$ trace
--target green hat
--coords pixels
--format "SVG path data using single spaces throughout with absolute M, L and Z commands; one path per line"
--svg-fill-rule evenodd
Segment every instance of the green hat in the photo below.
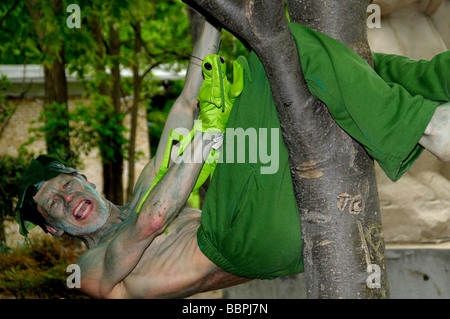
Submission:
M 77 173 L 76 169 L 67 166 L 61 161 L 55 157 L 48 155 L 41 155 L 32 160 L 22 179 L 21 191 L 20 194 L 19 201 L 16 208 L 17 212 L 17 221 L 20 227 L 19 231 L 21 235 L 26 237 L 28 232 L 37 225 L 41 226 L 46 231 L 44 224 L 44 219 L 37 209 L 37 205 L 33 198 L 39 190 L 44 182 L 56 177 L 61 173 L 70 174 Z

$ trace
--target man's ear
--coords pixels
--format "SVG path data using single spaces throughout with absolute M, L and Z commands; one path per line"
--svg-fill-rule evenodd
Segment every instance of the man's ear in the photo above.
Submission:
M 61 237 L 64 233 L 64 231 L 62 230 L 57 230 L 54 228 L 48 225 L 45 225 L 46 229 L 53 235 L 51 236 L 57 237 Z
M 96 189 L 96 185 L 95 184 L 91 182 L 85 177 L 86 182 L 94 189 Z
M 88 182 L 94 190 L 95 188 L 96 190 L 96 184 L 93 183 L 88 181 Z
M 77 172 L 77 176 L 82 179 L 86 181 L 93 189 L 96 189 L 96 185 L 88 180 L 86 176 L 81 174 L 78 174 Z

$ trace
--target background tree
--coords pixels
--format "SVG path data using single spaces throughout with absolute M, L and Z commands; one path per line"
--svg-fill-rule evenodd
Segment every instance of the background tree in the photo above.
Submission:
M 187 18 L 186 9 L 180 2 L 172 1 L 163 2 L 155 1 L 132 2 L 125 18 L 130 28 L 124 29 L 129 32 L 128 37 L 134 42 L 127 42 L 126 46 L 129 53 L 128 66 L 132 71 L 133 75 L 132 80 L 132 104 L 130 108 L 131 122 L 128 155 L 128 163 L 129 161 L 127 195 L 128 199 L 132 195 L 135 179 L 134 173 L 137 121 L 138 107 L 144 99 L 153 99 L 154 91 L 148 83 L 152 77 L 151 72 L 158 67 L 177 69 L 185 65 L 188 57 L 186 53 L 190 51 L 189 36 L 182 41 L 176 41 L 189 33 L 189 22 Z
M 55 155 L 65 161 L 70 161 L 72 154 L 70 146 L 68 102 L 67 89 L 67 83 L 65 69 L 65 53 L 63 28 L 61 28 L 65 20 L 63 2 L 62 0 L 52 0 L 46 1 L 26 0 L 25 5 L 32 23 L 36 38 L 36 43 L 42 58 L 41 62 L 44 69 L 44 85 L 45 97 L 44 101 L 45 119 L 47 126 L 45 133 L 47 152 Z

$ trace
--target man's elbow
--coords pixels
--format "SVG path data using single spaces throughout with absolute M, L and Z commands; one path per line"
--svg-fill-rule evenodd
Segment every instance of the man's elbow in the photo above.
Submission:
M 112 290 L 102 285 L 99 281 L 94 281 L 89 279 L 85 279 L 81 281 L 81 286 L 80 288 L 82 292 L 88 295 L 93 298 L 106 299 L 110 298 L 110 297 Z
M 151 220 L 149 226 L 149 230 L 151 233 L 155 233 L 158 234 L 164 231 L 165 225 L 165 219 L 163 216 L 159 215 L 160 216 L 154 216 Z
M 145 219 L 139 220 L 138 218 L 138 222 L 140 225 L 137 232 L 140 240 L 146 240 L 162 233 L 166 226 L 166 220 L 163 213 L 164 209 L 160 209 L 157 213 L 153 214 L 144 220 Z

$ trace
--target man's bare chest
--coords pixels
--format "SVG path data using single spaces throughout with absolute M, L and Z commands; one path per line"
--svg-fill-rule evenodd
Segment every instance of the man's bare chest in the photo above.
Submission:
M 216 266 L 209 261 L 201 252 L 197 244 L 196 235 L 199 224 L 199 219 L 191 216 L 180 216 L 179 220 L 175 220 L 164 233 L 155 238 L 151 245 L 147 248 L 134 268 L 130 273 L 123 281 L 123 286 L 128 296 L 134 298 L 178 298 L 190 295 L 197 292 L 210 274 Z

